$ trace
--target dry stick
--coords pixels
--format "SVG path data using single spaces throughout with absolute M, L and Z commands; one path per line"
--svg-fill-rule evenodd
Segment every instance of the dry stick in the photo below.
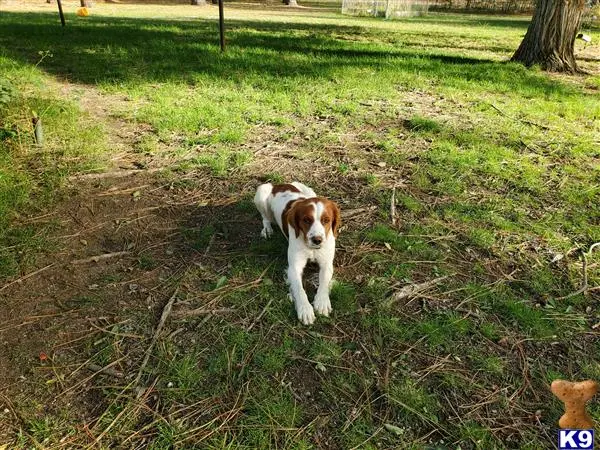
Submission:
M 173 319 L 179 319 L 198 316 L 203 315 L 212 315 L 229 313 L 237 311 L 232 308 L 209 309 L 203 308 L 198 308 L 193 310 L 187 311 L 181 311 L 173 313 Z
M 393 187 L 390 205 L 390 210 L 391 222 L 394 227 L 396 224 L 396 208 L 395 201 L 396 191 L 396 187 Z
M 0 292 L 13 285 L 21 282 L 42 272 L 46 270 L 55 265 L 55 262 L 44 267 L 26 275 L 11 282 L 5 285 L 0 288 Z
M 566 296 L 560 297 L 556 300 L 564 300 L 586 292 L 589 290 L 587 269 L 588 265 L 587 256 L 591 256 L 593 251 L 596 247 L 600 246 L 600 241 L 591 245 L 587 253 L 581 250 L 582 262 L 582 272 L 583 280 L 581 288 L 574 292 Z
M 0 332 L 1 332 L 27 325 L 28 324 L 34 323 L 40 320 L 45 318 L 62 316 L 76 311 L 74 310 L 68 310 L 68 311 L 56 313 L 39 315 L 29 316 L 24 318 L 25 321 L 19 324 L 15 324 L 0 328 Z
M 147 348 L 144 359 L 139 369 L 137 376 L 135 380 L 134 385 L 139 385 L 144 370 L 149 361 L 152 351 L 158 339 L 160 333 L 166 321 L 170 314 L 178 292 L 179 288 L 177 287 L 169 300 L 165 306 L 149 347 Z
M 126 333 L 122 333 L 114 332 L 112 331 L 94 324 L 93 322 L 89 322 L 91 326 L 99 331 L 101 331 L 115 336 L 133 338 L 138 339 L 142 339 L 145 337 L 144 336 Z M 126 320 L 112 324 L 112 326 L 113 326 L 125 323 L 131 321 L 129 320 Z
M 21 223 L 26 224 L 38 221 L 57 214 L 56 212 L 51 212 L 42 215 L 26 219 L 21 222 Z
M 134 192 L 138 190 L 140 190 L 149 186 L 148 184 L 144 184 L 144 185 L 137 186 L 119 190 L 113 188 L 112 190 L 110 189 L 102 193 L 96 195 L 99 197 L 108 196 L 118 195 L 122 195 Z
M 208 422 L 199 426 L 183 432 L 182 435 L 189 435 L 175 442 L 176 446 L 194 437 L 197 432 L 209 427 L 221 417 L 226 416 L 224 420 L 221 424 L 211 431 L 201 439 L 196 439 L 195 444 L 207 439 L 226 425 L 238 412 L 242 410 L 242 405 L 238 407 L 238 404 L 242 395 L 242 390 L 247 387 L 248 383 L 246 383 L 239 391 L 232 409 L 219 415 Z
M 100 372 L 114 377 L 121 378 L 125 375 L 122 374 L 124 373 L 118 372 L 110 368 L 104 367 L 91 363 L 87 365 L 87 369 L 88 369 L 96 374 L 100 373 Z
M 372 207 L 367 207 L 359 208 L 343 211 L 342 212 L 342 218 L 347 219 L 364 213 L 371 212 L 377 209 L 377 206 L 370 206 Z
M 101 372 L 96 372 L 90 376 L 84 379 L 63 391 L 58 395 L 62 396 L 72 391 L 88 382 L 94 378 L 97 374 L 102 373 L 114 366 L 126 358 L 126 356 L 124 356 L 112 362 L 105 366 Z
M 448 278 L 450 276 L 443 276 L 430 281 L 417 284 L 404 286 L 403 288 L 393 294 L 388 300 L 387 304 L 389 306 L 395 302 L 403 299 L 412 297 L 418 293 L 423 291 L 438 284 L 442 281 Z
M 71 264 L 76 265 L 85 264 L 91 262 L 97 262 L 101 260 L 109 259 L 115 257 L 126 255 L 130 253 L 129 251 L 121 251 L 119 252 L 107 253 L 86 258 L 72 261 Z
M 110 430 L 117 422 L 120 418 L 128 412 L 129 407 L 131 404 L 130 402 L 126 407 L 121 410 L 108 426 L 95 438 L 94 443 L 90 444 L 86 449 L 91 449 L 102 440 L 102 439 Z M 134 415 L 137 410 L 141 409 L 141 408 L 147 399 L 146 397 L 143 401 L 139 402 L 135 405 L 133 405 L 132 415 Z M 158 380 L 157 378 L 151 387 L 155 386 Z M 151 392 L 149 389 L 147 395 Z M 100 421 L 96 422 L 99 423 Z
M 524 119 L 519 119 L 509 115 L 500 109 L 496 106 L 494 104 L 490 103 L 490 107 L 491 106 L 502 115 L 512 120 L 517 121 L 528 124 L 533 125 L 546 130 L 554 130 L 554 129 L 545 125 L 539 124 L 535 122 Z
M 269 301 L 258 316 L 256 318 L 252 324 L 246 329 L 246 333 L 247 332 L 251 331 L 254 326 L 259 322 L 270 306 L 273 300 L 272 297 Z
M 128 436 L 125 440 L 120 443 L 123 448 L 127 442 L 132 440 L 149 429 L 155 427 L 158 422 L 165 422 L 166 426 L 171 424 L 162 416 L 158 413 L 150 409 L 150 412 L 155 416 L 157 416 L 157 418 L 142 427 L 137 429 L 134 433 Z M 207 401 L 204 399 L 200 401 L 175 411 L 169 414 L 170 417 L 175 417 L 181 412 L 195 406 L 197 409 L 195 415 L 203 414 L 204 410 L 196 407 L 201 404 Z M 190 415 L 182 417 L 186 420 L 190 418 Z M 193 412 L 191 416 L 195 414 Z
M 154 173 L 163 170 L 160 168 L 153 168 L 149 169 L 125 170 L 118 171 L 114 171 L 97 173 L 91 173 L 76 175 L 69 177 L 69 181 L 77 180 L 90 179 L 117 178 L 122 178 L 141 173 L 148 174 Z
M 419 411 L 406 404 L 400 400 L 388 394 L 384 394 L 380 397 L 385 397 L 390 401 L 397 404 L 403 408 L 411 412 L 419 417 L 424 421 L 429 423 L 435 430 L 439 431 L 440 429 L 446 433 L 449 434 L 447 429 L 440 423 L 435 422 L 425 415 Z
M 54 352 L 55 351 L 59 348 L 67 346 L 79 341 L 86 339 L 95 334 L 99 332 L 101 330 L 96 330 L 88 333 L 87 331 L 85 335 L 84 335 L 78 338 L 65 342 L 57 344 L 52 347 L 52 351 Z
M 212 234 L 207 246 L 203 254 L 204 257 L 206 257 L 210 251 L 215 239 L 215 234 Z
M 378 435 L 384 428 L 385 427 L 379 427 L 377 430 L 361 443 L 351 448 L 350 450 L 356 450 L 360 448 L 364 448 L 364 445 Z

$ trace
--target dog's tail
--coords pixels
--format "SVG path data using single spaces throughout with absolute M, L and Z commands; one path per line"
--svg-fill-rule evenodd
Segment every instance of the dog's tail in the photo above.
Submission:
M 308 198 L 315 197 L 317 196 L 315 192 L 312 189 L 305 185 L 301 183 L 297 182 L 290 183 L 301 191 L 300 192 Z

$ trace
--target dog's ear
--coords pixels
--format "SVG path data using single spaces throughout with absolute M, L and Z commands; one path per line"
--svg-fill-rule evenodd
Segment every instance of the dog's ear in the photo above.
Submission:
M 336 202 L 331 201 L 330 204 L 331 211 L 332 217 L 332 228 L 334 236 L 335 237 L 337 238 L 339 234 L 339 229 L 341 226 L 341 215 L 340 210 Z
M 294 230 L 296 238 L 300 236 L 300 231 L 302 216 L 300 209 L 298 206 L 298 201 L 292 202 L 292 204 L 287 213 L 286 218 L 287 222 Z

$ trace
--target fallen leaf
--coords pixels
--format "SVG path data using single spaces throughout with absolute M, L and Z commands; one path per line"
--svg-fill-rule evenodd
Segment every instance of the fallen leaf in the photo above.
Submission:
M 227 278 L 226 276 L 221 276 L 223 277 L 220 277 L 216 284 L 215 289 L 218 289 L 222 287 L 226 284 L 228 279 Z

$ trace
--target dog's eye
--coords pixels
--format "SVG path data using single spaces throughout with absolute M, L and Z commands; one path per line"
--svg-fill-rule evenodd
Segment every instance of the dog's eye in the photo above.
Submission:
M 303 220 L 304 223 L 306 224 L 310 224 L 312 223 L 312 219 L 309 217 L 305 217 Z
M 328 224 L 330 221 L 330 219 L 328 218 L 323 218 L 322 221 L 323 224 Z

